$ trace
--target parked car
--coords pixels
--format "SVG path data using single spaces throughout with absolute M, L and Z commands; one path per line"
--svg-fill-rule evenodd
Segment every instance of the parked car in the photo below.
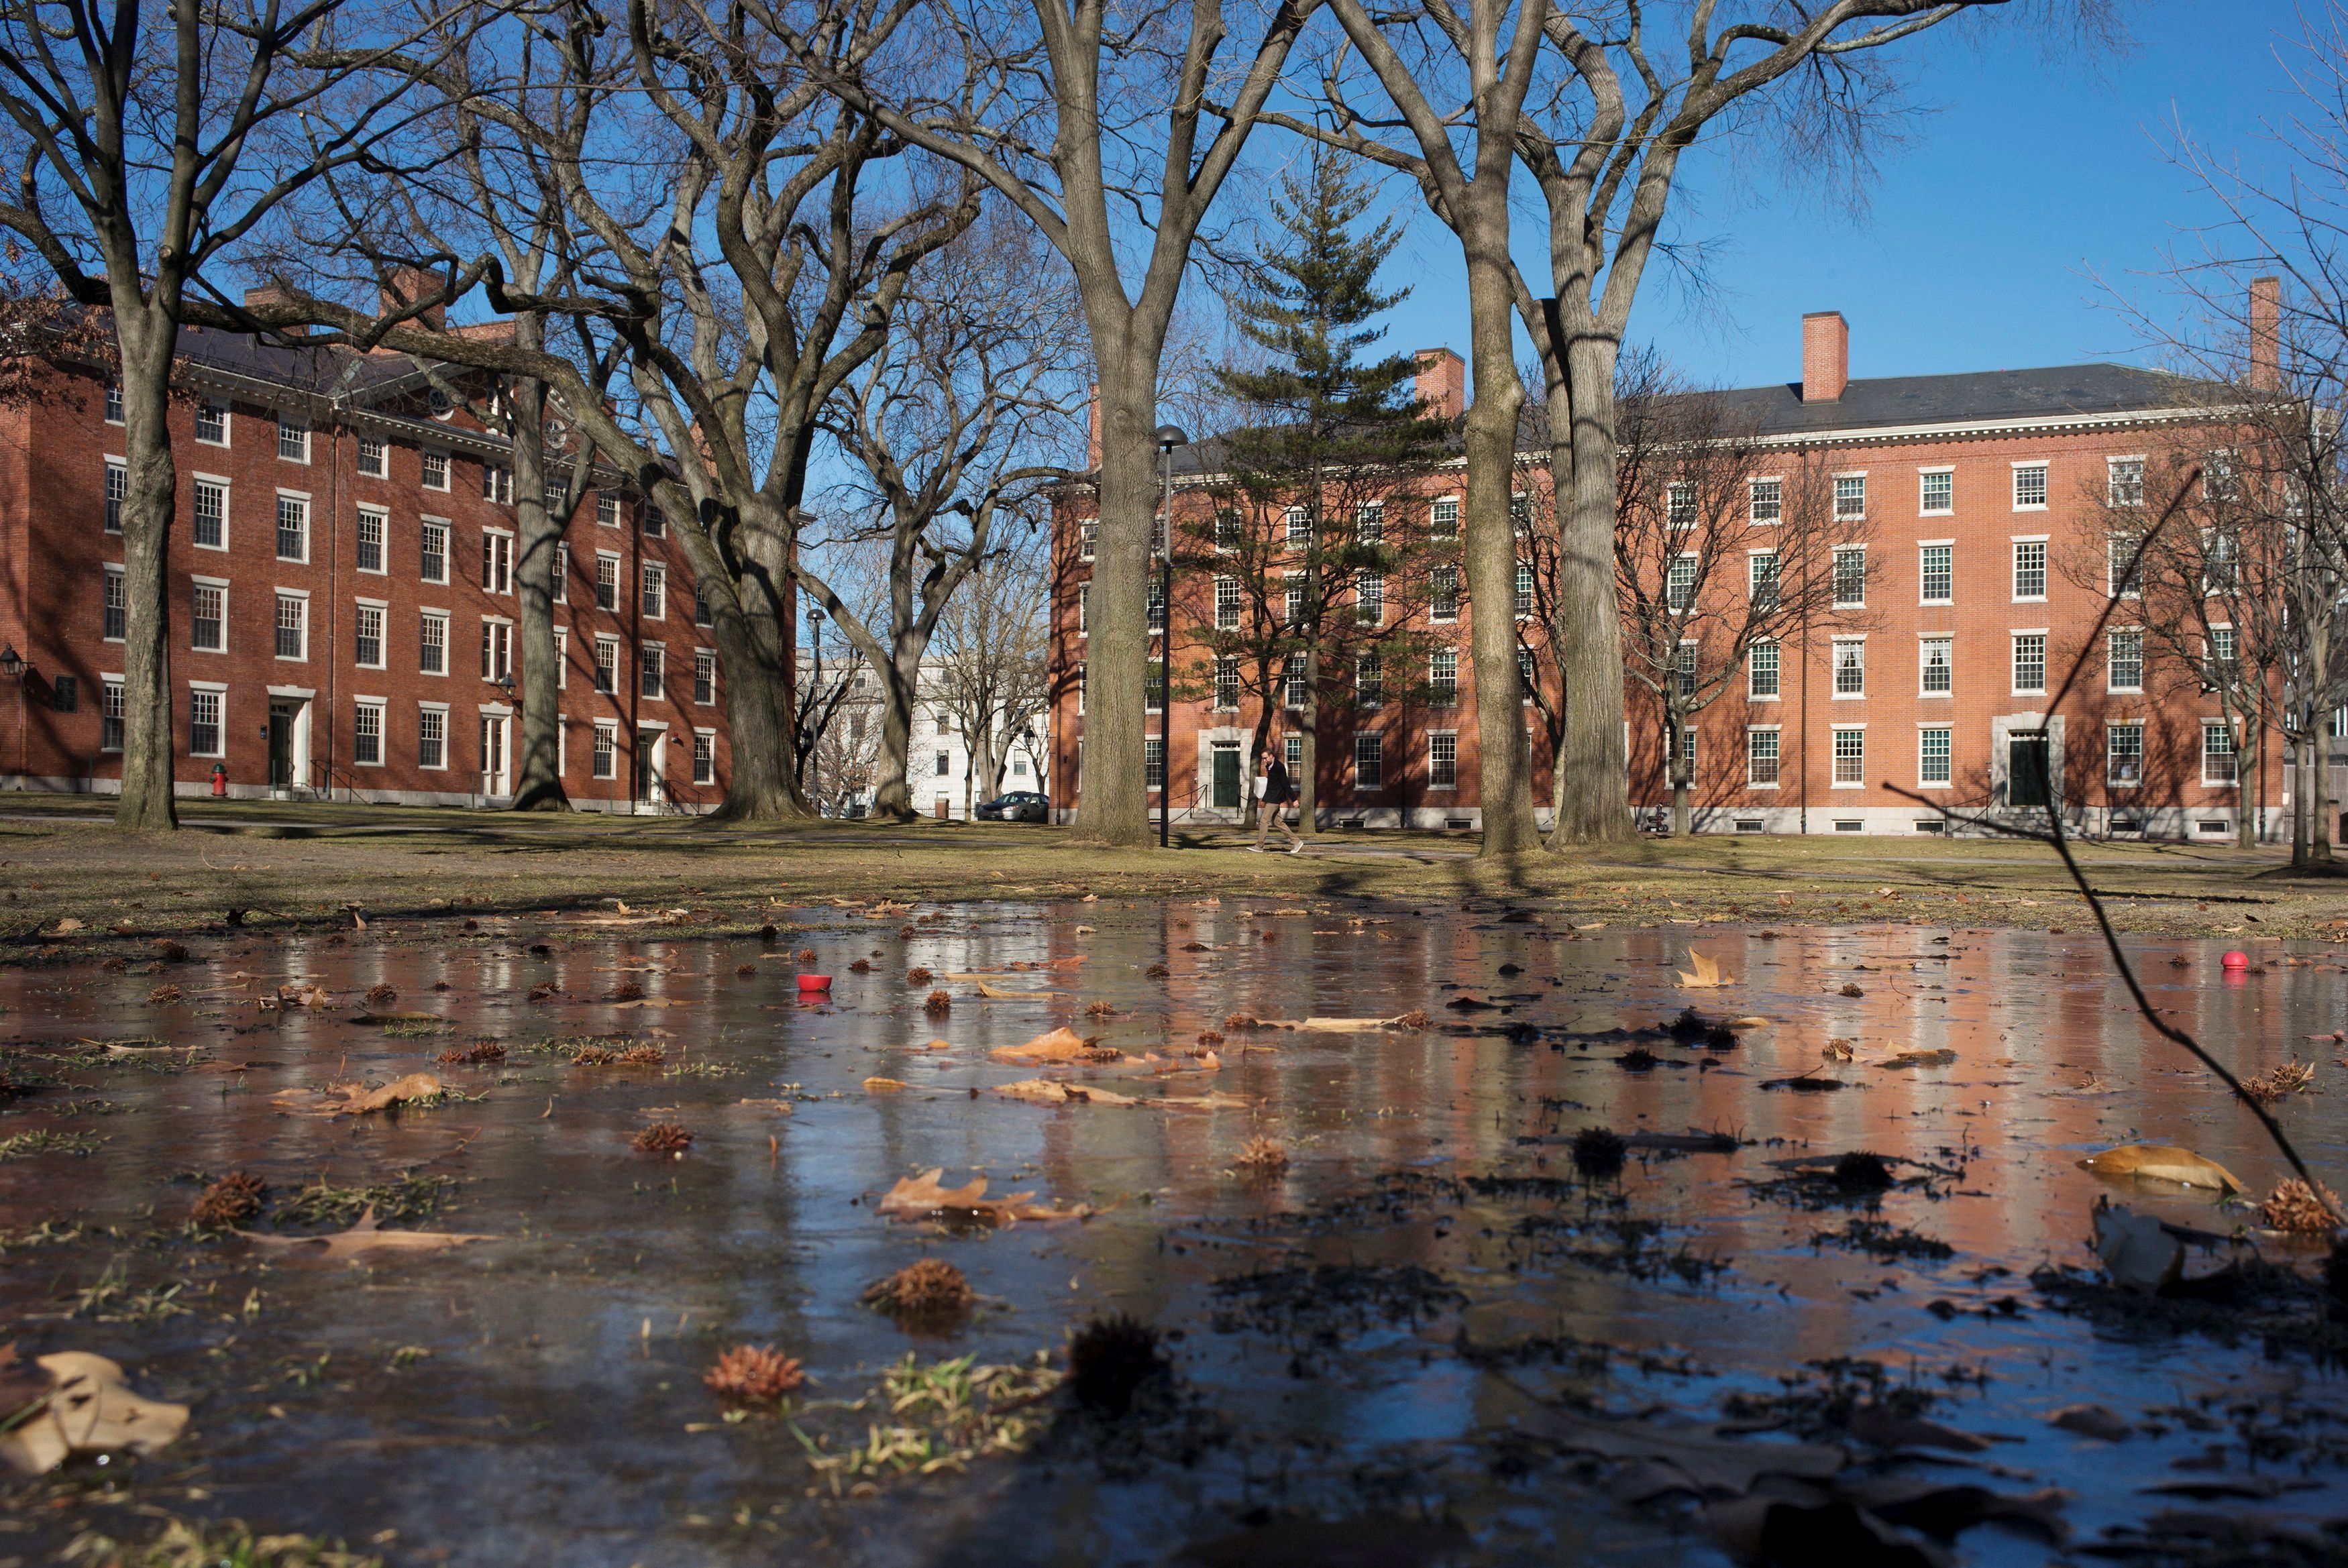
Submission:
M 1047 796 L 1039 792 L 1014 791 L 980 804 L 974 808 L 975 820 L 1046 823 L 1049 819 Z

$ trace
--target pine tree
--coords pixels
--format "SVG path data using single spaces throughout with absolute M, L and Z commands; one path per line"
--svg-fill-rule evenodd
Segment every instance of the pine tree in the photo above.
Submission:
M 1448 572 L 1457 585 L 1457 540 L 1430 538 L 1427 499 L 1410 482 L 1450 456 L 1448 422 L 1416 400 L 1416 360 L 1408 353 L 1365 360 L 1385 333 L 1373 323 L 1410 291 L 1381 292 L 1375 277 L 1399 234 L 1389 221 L 1355 232 L 1373 195 L 1339 156 L 1317 149 L 1306 170 L 1287 177 L 1269 204 L 1279 233 L 1258 250 L 1259 276 L 1231 304 L 1241 333 L 1267 356 L 1262 367 L 1223 366 L 1214 373 L 1220 389 L 1248 410 L 1244 425 L 1223 438 L 1214 516 L 1180 528 L 1176 564 L 1218 580 L 1197 640 L 1207 657 L 1186 667 L 1181 695 L 1200 700 L 1215 691 L 1218 668 L 1236 670 L 1242 696 L 1257 699 L 1256 746 L 1260 753 L 1275 713 L 1288 709 L 1288 726 L 1302 736 L 1302 765 L 1293 770 L 1303 820 L 1315 818 L 1319 743 L 1325 730 L 1362 730 L 1418 689 L 1431 636 L 1405 624 Z M 1391 783 L 1382 798 L 1401 799 Z

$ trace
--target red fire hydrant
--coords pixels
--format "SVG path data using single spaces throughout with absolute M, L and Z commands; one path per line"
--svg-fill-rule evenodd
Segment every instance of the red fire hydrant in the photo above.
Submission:
M 211 776 L 211 794 L 215 797 L 225 797 L 227 794 L 227 778 L 224 764 L 216 762 Z

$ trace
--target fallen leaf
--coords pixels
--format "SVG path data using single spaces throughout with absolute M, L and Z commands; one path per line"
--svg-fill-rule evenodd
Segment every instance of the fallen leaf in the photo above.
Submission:
M 334 1085 L 323 1091 L 295 1089 L 283 1091 L 273 1097 L 273 1103 L 287 1109 L 333 1116 L 372 1113 L 405 1102 L 422 1099 L 441 1093 L 445 1086 L 433 1073 L 410 1073 L 372 1091 L 356 1083 Z
M 373 1205 L 369 1205 L 348 1231 L 309 1236 L 286 1236 L 237 1230 L 231 1233 L 270 1252 L 291 1253 L 308 1248 L 319 1248 L 316 1255 L 356 1261 L 371 1254 L 382 1252 L 425 1252 L 448 1249 L 470 1243 L 505 1239 L 497 1235 L 379 1229 Z
M 55 928 L 56 934 L 67 934 L 85 928 L 85 922 L 76 917 L 63 917 L 57 923 Z
M 876 1075 L 863 1080 L 861 1086 L 869 1093 L 891 1093 L 906 1090 L 911 1086 L 902 1081 L 889 1077 Z
M 1143 1102 L 1134 1097 L 1091 1086 L 1054 1080 L 1033 1079 L 999 1086 L 993 1091 L 1006 1097 L 1049 1104 L 1094 1103 L 1110 1106 L 1133 1106 Z
M 995 987 L 981 980 L 977 985 L 977 993 L 981 998 L 995 999 L 1028 999 L 1057 996 L 1059 992 L 1048 989 L 1031 990 Z
M 444 1091 L 441 1081 L 433 1074 L 419 1072 L 407 1075 L 376 1091 L 354 1097 L 340 1109 L 345 1113 L 361 1114 L 377 1112 L 404 1102 L 431 1097 Z
M 1715 961 L 1692 946 L 1687 952 L 1694 971 L 1676 971 L 1680 985 L 1692 989 L 1716 988 L 1735 983 L 1735 977 L 1725 973 Z
M 2171 1182 L 2192 1186 L 2242 1193 L 2249 1190 L 2224 1167 L 2188 1150 L 2171 1146 L 2129 1144 L 2105 1151 L 2076 1162 L 2078 1167 L 2102 1176 L 2129 1176 Z
M 2132 1435 L 2134 1429 L 2128 1421 L 2101 1405 L 2089 1403 L 2067 1406 L 2047 1417 L 2049 1423 L 2056 1428 L 2106 1441 L 2124 1440 Z
M 643 1009 L 664 1009 L 689 1005 L 686 1001 L 678 999 L 658 998 L 644 998 L 609 1004 L 616 1010 L 624 1010 Z
M 39 1358 L 36 1364 L 49 1375 L 49 1386 L 32 1406 L 19 1406 L 5 1415 L 6 1430 L 0 1437 L 0 1455 L 25 1473 L 42 1474 L 77 1454 L 102 1454 L 124 1449 L 141 1454 L 154 1453 L 177 1437 L 190 1419 L 186 1406 L 146 1399 L 129 1392 L 118 1363 L 84 1352 L 61 1352 Z
M 1945 1065 L 1957 1061 L 1957 1052 L 1952 1049 L 1941 1049 L 1903 1051 L 1873 1062 L 1874 1066 L 1890 1069 L 1902 1069 L 1914 1067 Z
M 988 1052 L 991 1059 L 1008 1062 L 1027 1063 L 1052 1061 L 1097 1061 L 1117 1060 L 1122 1053 L 1111 1049 L 1106 1049 L 1062 1026 L 1020 1045 L 999 1047 Z
M 1975 1452 L 1992 1447 L 1992 1440 L 1918 1417 L 1904 1416 L 1877 1404 L 1863 1404 L 1853 1409 L 1847 1427 L 1854 1436 L 1882 1447 L 1931 1447 L 1961 1452 Z
M 930 1170 L 920 1176 L 901 1179 L 873 1205 L 879 1214 L 912 1218 L 946 1214 L 970 1217 L 985 1223 L 1009 1225 L 1023 1219 L 1047 1221 L 1083 1218 L 1091 1212 L 1081 1204 L 1068 1209 L 1035 1204 L 1033 1192 L 1014 1194 L 995 1200 L 984 1196 L 989 1180 L 980 1177 L 960 1188 L 945 1189 L 940 1184 L 942 1167 Z

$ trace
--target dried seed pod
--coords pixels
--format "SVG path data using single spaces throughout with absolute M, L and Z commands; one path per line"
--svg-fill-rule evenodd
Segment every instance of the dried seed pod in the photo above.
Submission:
M 386 983 L 377 983 L 367 989 L 364 994 L 364 999 L 370 1007 L 378 1009 L 387 1007 L 398 999 L 396 989 Z
M 1625 1141 L 1609 1128 L 1592 1126 L 1582 1129 L 1575 1134 L 1571 1146 L 1571 1154 L 1577 1169 L 1589 1175 L 1610 1175 L 1619 1173 L 1623 1166 L 1627 1147 Z
M 652 1124 L 640 1131 L 631 1141 L 631 1147 L 639 1153 L 681 1154 L 694 1142 L 694 1134 L 681 1124 L 663 1122 Z
M 611 997 L 612 1001 L 622 1002 L 642 1000 L 645 995 L 644 988 L 639 981 L 630 979 L 620 981 L 615 987 Z
M 865 1304 L 902 1317 L 937 1319 L 959 1314 L 971 1307 L 977 1297 L 964 1273 L 952 1264 L 934 1258 L 923 1258 L 869 1286 L 861 1296 Z
M 950 993 L 943 989 L 932 989 L 924 1001 L 924 1012 L 933 1016 L 942 1016 L 951 1012 L 952 999 Z
M 934 978 L 931 970 L 923 967 L 915 967 L 908 970 L 906 979 L 909 986 L 919 987 L 929 985 Z
M 776 1351 L 772 1346 L 757 1347 L 740 1344 L 725 1351 L 712 1368 L 705 1374 L 704 1383 L 726 1403 L 745 1407 L 775 1405 L 802 1386 L 806 1377 L 800 1361 Z
M 1242 1167 L 1259 1173 L 1269 1173 L 1285 1169 L 1290 1162 L 1286 1148 L 1278 1139 L 1267 1136 L 1259 1136 L 1249 1140 L 1236 1158 L 1236 1163 Z
M 238 1226 L 260 1213 L 267 1190 L 265 1184 L 248 1173 L 241 1170 L 230 1173 L 210 1184 L 200 1196 L 191 1216 L 199 1226 L 220 1229 Z
M 1068 1352 L 1071 1389 L 1079 1404 L 1102 1415 L 1119 1416 L 1127 1412 L 1142 1387 L 1169 1371 L 1159 1330 L 1125 1314 L 1092 1319 L 1071 1338 Z

